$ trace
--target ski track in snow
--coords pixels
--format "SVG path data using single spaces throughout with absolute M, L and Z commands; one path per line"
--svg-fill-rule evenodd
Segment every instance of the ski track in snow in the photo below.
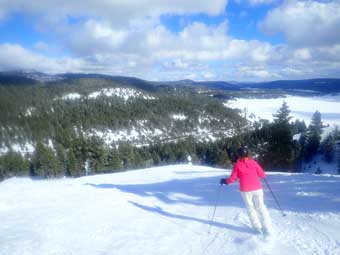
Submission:
M 220 187 L 218 184 L 219 178 L 229 175 L 229 170 L 187 165 L 178 165 L 112 174 L 91 176 L 74 179 L 47 180 L 33 181 L 27 178 L 13 178 L 0 183 L 0 254 L 9 255 L 113 255 L 158 254 L 171 255 L 175 254 L 188 255 L 223 255 L 227 254 L 240 255 L 267 255 L 271 254 L 288 255 L 340 255 L 340 202 L 338 198 L 340 191 L 340 177 L 327 175 L 269 173 L 267 179 L 286 213 L 283 218 L 268 190 L 264 185 L 265 200 L 270 212 L 274 227 L 274 233 L 268 238 L 253 234 L 244 205 L 238 190 L 238 185 L 223 186 L 214 218 L 211 222 L 214 207 Z

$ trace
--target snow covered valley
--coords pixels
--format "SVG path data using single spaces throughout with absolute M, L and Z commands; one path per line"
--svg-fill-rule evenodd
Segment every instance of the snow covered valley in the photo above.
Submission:
M 227 106 L 234 108 L 238 108 L 246 112 L 248 117 L 254 120 L 262 119 L 273 120 L 273 114 L 276 113 L 284 101 L 286 101 L 291 111 L 291 115 L 295 119 L 304 120 L 308 126 L 314 112 L 318 110 L 322 115 L 322 120 L 325 124 L 336 125 L 340 125 L 340 95 L 325 95 L 323 96 L 313 96 L 309 97 L 295 96 L 288 96 L 284 97 L 267 99 L 261 98 L 238 98 L 225 104 Z
M 287 216 L 283 217 L 268 189 L 264 183 L 265 199 L 275 227 L 274 235 L 267 241 L 253 234 L 249 224 L 248 217 L 236 184 L 220 188 L 219 179 L 229 174 L 230 170 L 188 165 L 174 165 L 112 174 L 91 176 L 73 179 L 69 178 L 52 180 L 32 180 L 28 178 L 11 178 L 0 183 L 0 253 L 6 255 L 116 255 L 155 254 L 172 255 L 177 254 L 212 255 L 227 254 L 239 255 L 250 254 L 273 254 L 286 255 L 299 254 L 336 255 L 340 254 L 340 176 L 281 173 L 268 173 L 267 180 L 280 203 Z M 216 199 L 220 191 L 220 196 L 214 220 L 211 220 Z

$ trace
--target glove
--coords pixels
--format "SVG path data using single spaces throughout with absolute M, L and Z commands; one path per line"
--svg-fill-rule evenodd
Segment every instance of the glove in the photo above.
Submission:
M 225 178 L 221 178 L 220 181 L 220 185 L 227 185 L 226 180 Z

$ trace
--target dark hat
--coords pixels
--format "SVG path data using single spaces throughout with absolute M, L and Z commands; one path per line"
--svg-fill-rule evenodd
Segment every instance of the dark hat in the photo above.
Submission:
M 247 157 L 249 153 L 248 154 L 248 149 L 246 147 L 242 147 L 238 149 L 237 154 L 239 158 Z

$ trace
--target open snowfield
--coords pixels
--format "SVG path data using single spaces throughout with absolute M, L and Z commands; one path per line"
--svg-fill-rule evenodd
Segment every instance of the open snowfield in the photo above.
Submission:
M 291 115 L 296 119 L 304 120 L 306 123 L 308 125 L 314 112 L 317 110 L 322 114 L 322 121 L 331 125 L 340 125 L 340 95 L 333 96 L 329 95 L 325 96 L 316 96 L 310 97 L 292 96 L 288 96 L 284 98 L 266 99 L 251 99 L 239 98 L 235 100 L 229 101 L 226 105 L 233 108 L 238 108 L 242 110 L 247 109 L 247 114 L 249 117 L 252 113 L 256 116 L 255 120 L 260 118 L 264 119 L 273 120 L 273 116 L 272 114 L 277 112 L 282 105 L 283 101 L 286 101 L 291 111 Z
M 209 254 L 214 255 L 276 254 L 283 255 L 301 254 L 306 255 L 340 255 L 340 177 L 331 175 L 269 173 L 267 179 L 286 213 L 286 217 L 282 216 L 269 192 L 265 186 L 265 199 L 275 226 L 275 234 L 267 241 L 252 233 L 244 206 L 236 184 L 220 187 L 218 183 L 220 178 L 228 175 L 230 171 L 207 167 L 184 165 L 177 165 L 113 174 L 101 175 L 70 179 L 32 181 L 28 178 L 13 178 L 0 183 L 0 255 L 134 255 L 138 254 L 159 255 Z M 214 206 L 219 190 L 220 198 L 210 233 L 208 233 Z

